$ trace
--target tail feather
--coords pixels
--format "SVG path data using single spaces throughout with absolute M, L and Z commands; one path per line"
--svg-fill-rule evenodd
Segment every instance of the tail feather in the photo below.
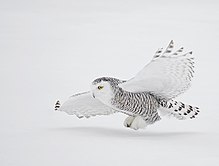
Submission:
M 199 113 L 200 112 L 198 107 L 196 107 L 189 105 L 184 104 L 184 103 L 172 100 L 168 100 L 170 101 L 161 101 L 160 104 L 160 108 L 159 108 L 161 115 L 171 115 L 181 120 L 186 119 L 192 119 L 196 118 L 196 117 Z

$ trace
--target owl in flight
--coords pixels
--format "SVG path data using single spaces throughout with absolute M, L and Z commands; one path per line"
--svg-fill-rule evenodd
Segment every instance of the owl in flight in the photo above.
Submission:
M 161 116 L 169 115 L 181 120 L 195 118 L 199 112 L 199 108 L 174 100 L 174 98 L 183 93 L 190 87 L 194 71 L 194 59 L 191 52 L 183 53 L 183 47 L 173 52 L 173 41 L 171 41 L 166 49 L 158 49 L 150 63 L 145 66 L 135 77 L 128 80 L 120 80 L 115 78 L 107 77 L 97 78 L 92 82 L 90 91 L 85 92 L 73 95 L 65 102 L 61 105 L 58 100 L 55 105 L 55 110 L 63 111 L 71 115 L 75 115 L 80 118 L 84 117 L 88 118 L 92 116 L 101 115 L 107 115 L 119 112 L 129 115 L 124 122 L 124 126 L 135 130 L 144 128 L 149 125 L 161 120 Z

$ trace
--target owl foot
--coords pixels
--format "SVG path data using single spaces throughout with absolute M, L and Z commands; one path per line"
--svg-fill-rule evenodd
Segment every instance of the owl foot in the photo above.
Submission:
M 126 118 L 124 122 L 124 126 L 126 127 L 130 127 L 132 123 L 135 118 L 136 117 L 130 116 Z
M 135 117 L 129 116 L 131 117 L 127 117 L 124 122 L 124 126 L 135 130 L 142 129 L 144 129 L 147 125 L 147 124 L 144 119 L 140 116 Z
M 135 117 L 135 118 L 132 123 L 130 127 L 131 128 L 135 130 L 142 129 L 144 129 L 147 125 L 147 124 L 144 119 L 140 116 L 139 116 Z

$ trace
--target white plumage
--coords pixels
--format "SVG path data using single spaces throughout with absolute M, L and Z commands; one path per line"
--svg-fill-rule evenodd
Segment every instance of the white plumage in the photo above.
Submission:
M 108 115 L 114 113 L 115 111 L 98 100 L 92 97 L 91 96 L 90 92 L 86 92 L 71 96 L 58 110 L 61 111 L 63 111 L 71 115 L 75 115 L 80 118 L 86 117 L 87 118 L 98 115 Z
M 130 116 L 125 120 L 124 125 L 133 129 L 143 128 L 148 125 L 160 120 L 160 116 L 158 115 L 170 114 L 179 119 L 186 119 L 188 118 L 193 119 L 199 112 L 198 108 L 171 100 L 184 92 L 190 87 L 194 71 L 194 59 L 192 56 L 192 52 L 183 53 L 183 47 L 173 53 L 173 41 L 171 41 L 167 48 L 163 52 L 162 49 L 158 49 L 150 63 L 145 66 L 135 77 L 127 81 L 107 77 L 99 78 L 93 81 L 91 87 L 91 91 L 78 94 L 72 96 L 62 105 L 57 101 L 55 108 L 56 110 L 63 111 L 71 115 L 75 115 L 80 118 L 85 117 L 87 118 L 92 116 L 101 115 L 108 115 L 117 112 L 121 112 Z M 157 109 L 161 112 L 158 114 Z
M 193 69 L 194 59 L 192 56 L 192 52 L 183 53 L 181 49 L 173 53 L 169 52 L 173 49 L 173 42 L 172 40 L 167 48 L 164 52 L 156 53 L 154 57 L 151 62 L 144 67 L 134 78 L 120 85 L 124 90 L 134 92 L 142 92 L 147 91 L 167 99 L 173 98 L 186 91 L 190 87 L 191 81 L 191 77 L 193 77 Z

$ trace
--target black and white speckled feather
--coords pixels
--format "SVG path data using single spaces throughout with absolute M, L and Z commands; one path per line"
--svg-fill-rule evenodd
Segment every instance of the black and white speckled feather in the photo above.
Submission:
M 167 114 L 165 115 L 172 115 L 177 118 L 181 120 L 186 119 L 194 119 L 199 113 L 200 112 L 198 107 L 195 107 L 190 105 L 184 104 L 184 103 L 173 100 L 166 101 L 164 100 L 160 100 L 159 102 L 160 108 L 159 106 L 159 110 L 165 113 Z
M 125 91 L 120 88 L 119 88 L 115 90 L 115 95 L 111 102 L 113 106 L 114 106 L 120 110 L 123 110 L 126 114 L 134 116 L 142 116 L 144 120 L 151 124 L 159 120 L 160 120 L 160 116 L 158 115 L 157 110 L 159 106 L 158 102 L 151 94 L 146 92 L 138 93 L 134 93 Z

